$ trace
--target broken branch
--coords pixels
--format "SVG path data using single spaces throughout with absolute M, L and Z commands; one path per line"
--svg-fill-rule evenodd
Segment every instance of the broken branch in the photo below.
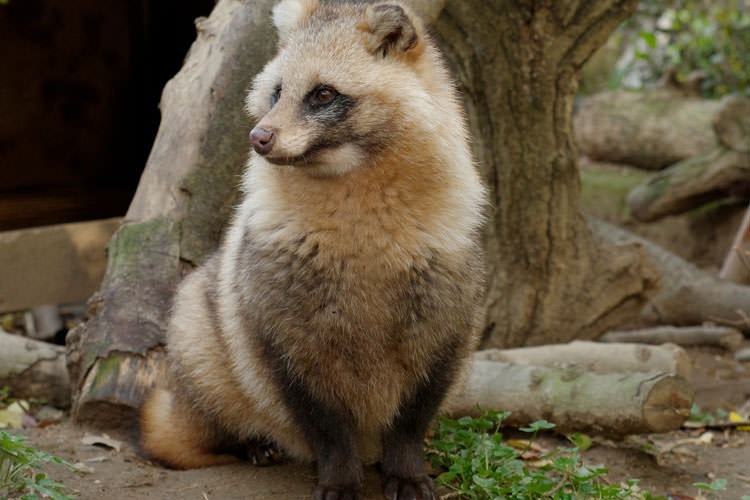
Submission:
M 656 344 L 671 343 L 681 345 L 704 345 L 719 346 L 733 351 L 742 343 L 744 338 L 741 332 L 735 328 L 716 326 L 697 326 L 683 327 L 663 326 L 647 329 L 624 331 L 612 331 L 606 333 L 599 339 L 603 342 L 630 342 L 650 344 Z
M 70 403 L 70 385 L 66 366 L 65 351 L 64 347 L 30 339 L 0 331 L 0 345 L 4 346 L 0 352 L 0 386 L 7 386 L 11 388 L 11 393 L 14 397 L 27 399 L 31 398 L 44 400 L 57 407 L 68 407 Z

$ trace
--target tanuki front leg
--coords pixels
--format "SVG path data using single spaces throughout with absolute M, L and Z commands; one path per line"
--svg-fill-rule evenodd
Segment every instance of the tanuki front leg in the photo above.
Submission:
M 363 469 L 360 458 L 356 455 L 354 443 L 354 425 L 353 418 L 345 412 L 335 410 L 318 401 L 302 383 L 295 379 L 289 379 L 285 385 L 284 393 L 295 418 L 317 455 L 318 483 L 313 495 L 315 500 L 362 500 Z
M 435 366 L 430 377 L 420 385 L 413 396 L 403 406 L 392 427 L 383 434 L 383 496 L 390 500 L 428 500 L 434 498 L 434 485 L 432 479 L 427 475 L 424 465 L 424 450 L 423 441 L 428 427 L 445 397 L 451 382 L 452 372 L 451 367 L 438 363 L 442 366 Z

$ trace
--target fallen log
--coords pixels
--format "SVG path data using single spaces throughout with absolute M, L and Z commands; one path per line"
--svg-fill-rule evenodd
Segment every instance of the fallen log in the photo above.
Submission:
M 636 322 L 637 326 L 672 325 L 685 326 L 698 325 L 708 322 L 735 327 L 744 332 L 750 332 L 750 287 L 740 285 L 723 280 L 702 270 L 647 240 L 625 230 L 589 216 L 587 220 L 592 230 L 597 237 L 614 244 L 638 243 L 647 251 L 656 264 L 661 274 L 660 289 L 642 310 Z
M 669 215 L 681 213 L 697 207 L 707 202 L 734 194 L 746 196 L 750 186 L 750 99 L 737 95 L 728 95 L 721 100 L 711 122 L 713 132 L 716 136 L 716 145 L 708 148 L 695 155 L 673 164 L 633 189 L 627 197 L 631 215 L 640 221 L 651 221 Z
M 567 369 L 520 365 L 503 362 L 475 360 L 468 378 L 465 390 L 455 395 L 446 408 L 449 416 L 456 418 L 468 415 L 476 416 L 486 409 L 500 409 L 512 412 L 505 422 L 509 425 L 525 425 L 538 419 L 546 419 L 556 424 L 556 430 L 563 432 L 577 431 L 610 436 L 623 436 L 629 434 L 659 432 L 678 429 L 688 416 L 693 400 L 693 393 L 689 384 L 682 377 L 659 372 L 598 374 L 573 368 Z
M 66 364 L 64 347 L 51 344 L 0 331 L 0 385 L 9 387 L 11 395 L 16 398 L 43 400 L 56 407 L 67 408 L 70 404 L 71 391 Z
M 478 351 L 474 354 L 474 361 L 500 361 L 518 364 L 564 368 L 574 366 L 580 369 L 600 374 L 622 372 L 662 372 L 675 374 L 689 381 L 691 377 L 691 362 L 685 350 L 677 345 L 667 343 L 657 346 L 626 343 L 606 343 L 587 341 L 574 341 L 569 343 L 509 349 L 490 349 Z
M 717 145 L 717 139 L 712 126 L 714 118 L 720 107 L 720 102 L 687 96 L 675 91 L 659 88 L 648 93 L 622 91 L 604 92 L 582 99 L 577 107 L 573 121 L 576 138 L 580 152 L 594 160 L 629 164 L 648 169 L 659 169 L 698 154 Z
M 623 91 L 605 92 L 580 100 L 574 118 L 574 127 L 580 152 L 594 160 L 631 164 L 642 168 L 659 169 L 708 151 L 717 146 L 740 153 L 750 153 L 750 100 L 740 95 L 729 95 L 719 100 L 709 100 L 686 94 L 678 89 L 658 87 L 648 92 L 629 92 Z
M 646 222 L 656 220 L 665 216 L 682 213 L 714 200 L 723 198 L 735 191 L 742 191 L 750 180 L 750 153 L 733 151 L 721 145 L 704 151 L 697 155 L 676 163 L 661 171 L 631 190 L 627 197 L 627 201 L 630 213 L 635 219 Z
M 736 328 L 716 326 L 701 326 L 681 327 L 664 326 L 647 329 L 622 331 L 610 331 L 601 336 L 599 341 L 618 343 L 631 342 L 645 344 L 660 344 L 669 343 L 686 346 L 693 345 L 705 345 L 722 347 L 731 350 L 737 349 L 744 340 L 742 333 Z

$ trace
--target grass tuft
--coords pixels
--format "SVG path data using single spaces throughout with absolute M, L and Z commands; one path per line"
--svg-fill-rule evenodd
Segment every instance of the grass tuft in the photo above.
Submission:
M 441 419 L 427 447 L 427 457 L 433 469 L 443 471 L 436 479 L 436 483 L 452 491 L 441 498 L 453 498 L 476 500 L 495 499 L 518 500 L 544 499 L 559 500 L 619 499 L 664 500 L 663 496 L 655 497 L 637 487 L 637 479 L 621 485 L 608 484 L 605 477 L 609 469 L 601 465 L 592 466 L 584 463 L 579 452 L 591 445 L 591 438 L 577 433 L 568 437 L 573 446 L 566 448 L 561 447 L 530 460 L 525 460 L 536 436 L 539 431 L 553 428 L 554 424 L 541 420 L 519 429 L 530 434 L 528 442 L 524 448 L 519 449 L 504 443 L 500 428 L 508 413 L 500 411 L 488 411 L 478 418 L 465 417 L 458 420 Z
M 43 464 L 52 463 L 60 465 L 76 470 L 73 465 L 60 458 L 35 449 L 25 444 L 27 437 L 6 431 L 0 431 L 0 500 L 16 499 L 23 500 L 39 500 L 44 498 L 54 500 L 72 500 L 76 497 L 64 493 L 64 485 L 53 480 L 40 471 Z

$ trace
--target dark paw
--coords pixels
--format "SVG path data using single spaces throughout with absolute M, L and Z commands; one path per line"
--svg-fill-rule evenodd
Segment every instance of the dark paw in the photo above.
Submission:
M 363 500 L 363 495 L 358 489 L 352 488 L 341 488 L 327 487 L 320 485 L 315 490 L 313 494 L 314 500 Z
M 384 497 L 389 500 L 430 500 L 434 499 L 434 485 L 431 477 L 425 476 L 414 478 L 403 478 L 395 476 L 388 477 L 385 481 L 383 491 Z
M 262 442 L 254 442 L 249 444 L 246 450 L 248 460 L 251 461 L 254 465 L 265 466 L 276 464 L 284 460 L 284 454 L 273 444 Z

